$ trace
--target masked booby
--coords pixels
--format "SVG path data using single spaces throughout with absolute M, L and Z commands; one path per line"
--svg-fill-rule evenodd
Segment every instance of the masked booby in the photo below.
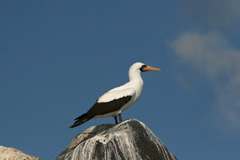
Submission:
M 141 72 L 152 71 L 158 71 L 161 69 L 158 67 L 148 66 L 141 62 L 137 62 L 130 66 L 128 74 L 129 74 L 129 82 L 121 86 L 112 89 L 103 94 L 102 96 L 98 98 L 95 104 L 85 113 L 78 117 L 74 119 L 74 123 L 69 128 L 73 128 L 80 125 L 89 120 L 93 118 L 104 117 L 114 117 L 116 125 L 120 120 L 121 123 L 122 119 L 122 115 L 121 117 L 122 112 L 135 103 L 141 94 L 143 87 L 144 82 L 141 76 Z

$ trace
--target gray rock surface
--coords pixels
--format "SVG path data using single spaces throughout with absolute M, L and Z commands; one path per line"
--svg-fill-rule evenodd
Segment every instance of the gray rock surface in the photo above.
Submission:
M 26 154 L 21 151 L 14 148 L 7 147 L 1 146 L 0 147 L 0 160 L 39 160 L 39 158 L 32 156 Z
M 69 145 L 57 158 L 57 160 L 176 160 L 175 156 L 169 152 L 165 145 L 160 142 L 160 141 L 146 125 L 141 122 L 137 120 L 127 120 L 117 125 L 104 125 L 94 126 L 89 128 L 82 133 L 75 137 Z

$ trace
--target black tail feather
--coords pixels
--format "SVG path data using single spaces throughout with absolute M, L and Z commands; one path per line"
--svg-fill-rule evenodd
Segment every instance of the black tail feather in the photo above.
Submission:
M 69 127 L 72 128 L 73 128 L 78 126 L 84 123 L 94 117 L 86 113 L 74 119 L 74 123 Z

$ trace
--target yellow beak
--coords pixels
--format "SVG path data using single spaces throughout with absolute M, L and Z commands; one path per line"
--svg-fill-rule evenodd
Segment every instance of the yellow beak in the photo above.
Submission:
M 160 71 L 160 67 L 147 66 L 142 69 L 145 71 Z

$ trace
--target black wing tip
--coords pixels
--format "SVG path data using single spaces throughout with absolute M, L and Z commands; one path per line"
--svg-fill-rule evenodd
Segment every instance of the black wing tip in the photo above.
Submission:
M 69 128 L 73 128 L 77 127 L 73 124 L 69 126 Z
M 74 119 L 74 123 L 70 126 L 68 127 L 70 128 L 74 128 L 84 123 L 92 118 L 94 116 L 90 116 L 90 115 L 86 113 Z
M 69 128 L 74 128 L 80 125 L 81 123 L 78 122 L 80 121 L 75 121 L 71 126 L 70 124 Z
M 88 116 L 88 114 L 86 113 L 83 114 L 75 118 L 74 121 L 77 121 L 83 118 Z

